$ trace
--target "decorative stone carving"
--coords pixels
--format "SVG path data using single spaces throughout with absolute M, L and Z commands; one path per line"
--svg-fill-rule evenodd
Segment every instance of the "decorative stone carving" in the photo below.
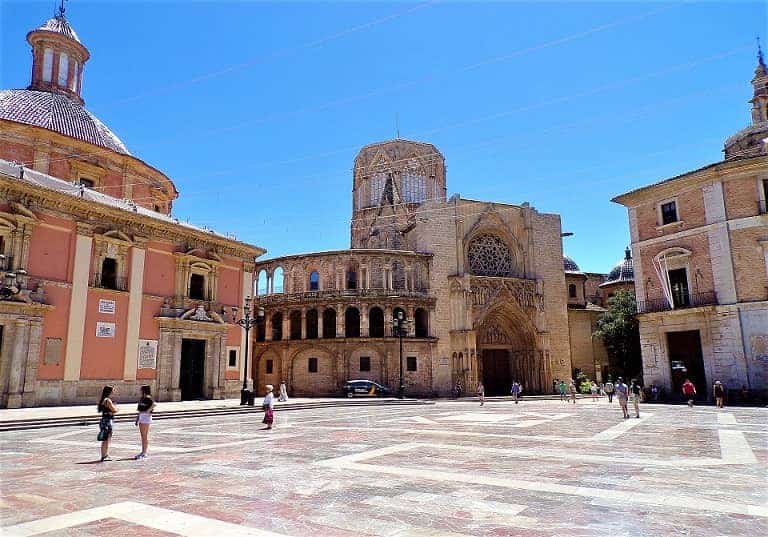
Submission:
M 540 311 L 544 311 L 543 297 L 534 280 L 521 279 L 515 278 L 499 278 L 487 279 L 471 278 L 472 303 L 474 307 L 483 307 L 492 303 L 501 295 L 505 293 L 511 296 L 518 304 L 522 308 L 534 308 Z
M 480 276 L 511 277 L 515 275 L 515 266 L 511 251 L 505 242 L 499 236 L 488 234 L 482 234 L 477 237 L 469 244 L 468 251 L 469 271 L 474 275 Z

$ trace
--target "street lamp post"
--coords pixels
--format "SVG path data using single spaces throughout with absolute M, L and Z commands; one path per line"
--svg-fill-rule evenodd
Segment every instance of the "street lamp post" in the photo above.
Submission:
M 0 281 L 0 300 L 11 300 L 21 293 L 25 277 L 27 273 L 24 269 L 18 269 L 14 272 L 6 272 L 4 275 L 3 281 Z M 6 259 L 4 255 L 0 255 L 0 261 L 4 263 Z
M 405 319 L 403 311 L 398 311 L 392 322 L 393 334 L 399 338 L 399 384 L 398 397 L 403 400 L 405 390 L 403 364 L 403 337 L 407 335 L 407 327 L 410 321 Z
M 243 317 L 236 321 L 238 311 L 238 307 L 232 306 L 232 316 L 234 322 L 244 328 L 245 332 L 245 351 L 244 356 L 243 383 L 241 391 L 241 400 L 240 405 L 248 405 L 253 406 L 253 398 L 249 392 L 247 384 L 248 378 L 248 366 L 249 330 L 257 324 L 264 316 L 264 309 L 260 307 L 257 312 L 257 316 L 252 318 L 251 315 L 251 307 L 252 299 L 248 295 L 245 300 Z

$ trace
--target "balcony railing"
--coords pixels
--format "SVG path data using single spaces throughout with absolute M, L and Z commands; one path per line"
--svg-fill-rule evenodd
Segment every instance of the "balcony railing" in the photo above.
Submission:
M 706 292 L 704 293 L 685 294 L 674 297 L 675 309 L 686 309 L 690 308 L 717 304 L 716 292 Z M 638 313 L 647 313 L 654 312 L 669 311 L 673 309 L 669 304 L 666 298 L 652 300 L 638 301 Z
M 296 293 L 276 293 L 265 295 L 260 295 L 256 297 L 257 301 L 260 305 L 267 305 L 279 302 L 292 301 L 311 301 L 315 300 L 319 301 L 334 298 L 383 297 L 420 298 L 428 298 L 430 293 L 426 290 L 412 290 L 371 288 L 369 289 L 350 289 L 309 291 Z
M 100 273 L 94 274 L 91 284 L 91 287 L 103 289 L 106 289 L 122 291 L 127 291 L 127 278 L 113 277 L 104 277 L 104 279 Z

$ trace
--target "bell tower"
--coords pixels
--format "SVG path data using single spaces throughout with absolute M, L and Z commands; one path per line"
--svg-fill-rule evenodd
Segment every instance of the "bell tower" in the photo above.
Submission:
M 752 80 L 753 92 L 753 98 L 749 101 L 752 105 L 752 123 L 755 124 L 768 121 L 768 67 L 766 67 L 762 49 L 758 37 L 758 64 L 755 70 L 755 74 Z
M 89 51 L 83 46 L 74 30 L 70 25 L 65 16 L 64 0 L 62 0 L 54 16 L 39 27 L 27 33 L 27 40 L 31 46 L 33 57 L 31 83 L 28 89 L 32 90 L 52 92 L 64 94 L 83 103 L 81 96 L 83 69 L 90 56 Z

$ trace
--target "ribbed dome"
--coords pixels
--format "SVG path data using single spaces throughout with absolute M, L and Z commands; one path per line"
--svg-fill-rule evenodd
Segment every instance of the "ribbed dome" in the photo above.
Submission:
M 580 272 L 580 269 L 574 260 L 568 256 L 563 256 L 563 263 L 565 272 Z
M 60 14 L 48 20 L 42 25 L 34 30 L 37 31 L 47 31 L 57 33 L 74 40 L 79 43 L 81 43 L 79 37 L 61 12 Z
M 65 95 L 50 92 L 30 90 L 0 90 L 0 119 L 41 127 L 49 130 L 124 154 L 131 155 L 122 141 L 105 125 L 76 100 Z
M 634 276 L 633 261 L 630 249 L 628 247 L 625 251 L 625 258 L 616 265 L 614 267 L 610 272 L 606 281 L 600 285 L 605 285 L 623 282 L 634 282 Z

